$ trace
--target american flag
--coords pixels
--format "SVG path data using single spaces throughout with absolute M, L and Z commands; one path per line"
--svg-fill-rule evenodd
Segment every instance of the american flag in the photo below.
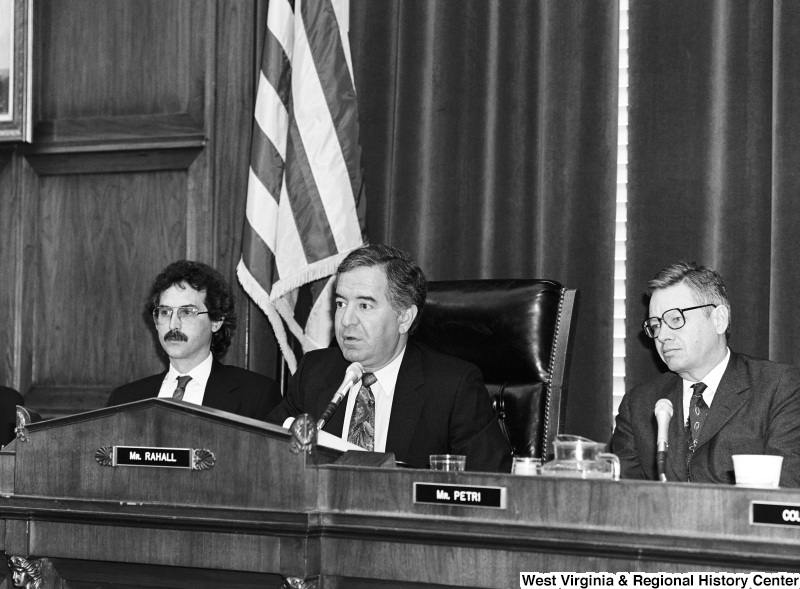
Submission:
M 242 286 L 267 315 L 291 373 L 296 370 L 296 359 L 290 347 L 283 321 L 305 350 L 329 346 L 332 335 L 332 276 L 343 256 L 363 243 L 365 203 L 361 170 L 357 105 L 349 42 L 349 0 L 269 0 L 265 42 L 256 98 L 242 255 L 237 271 Z M 303 286 L 311 289 L 312 307 L 304 327 L 294 318 L 298 291 Z

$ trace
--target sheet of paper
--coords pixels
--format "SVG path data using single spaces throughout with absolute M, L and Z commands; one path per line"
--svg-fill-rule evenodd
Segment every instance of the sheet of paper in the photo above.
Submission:
M 364 448 L 346 441 L 339 437 L 331 434 L 322 430 L 317 432 L 317 444 L 323 446 L 341 451 L 355 450 L 360 451 L 364 451 Z M 293 417 L 289 417 L 283 422 L 283 427 L 289 430 L 295 418 Z

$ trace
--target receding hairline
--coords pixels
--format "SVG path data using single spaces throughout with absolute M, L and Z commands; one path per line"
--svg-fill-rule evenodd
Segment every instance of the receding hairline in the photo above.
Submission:
M 388 274 L 386 270 L 387 263 L 377 262 L 375 263 L 356 266 L 348 269 L 342 272 L 337 272 L 335 277 L 334 290 L 334 298 L 345 298 L 339 291 L 340 278 L 344 275 L 351 274 L 356 271 L 363 268 L 377 268 L 384 279 L 385 297 L 388 302 L 392 305 L 392 299 L 390 295 L 390 290 L 391 286 Z M 378 301 L 374 296 L 358 294 L 354 299 L 361 300 L 377 303 Z

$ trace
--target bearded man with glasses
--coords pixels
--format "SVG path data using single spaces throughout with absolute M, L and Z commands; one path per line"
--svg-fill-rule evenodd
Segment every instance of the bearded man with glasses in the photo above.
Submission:
M 169 360 L 169 370 L 122 386 L 112 392 L 108 402 L 108 407 L 152 397 L 163 397 L 197 404 L 252 418 L 263 420 L 282 398 L 275 381 L 263 375 L 237 367 L 222 364 L 220 360 L 228 350 L 237 323 L 232 291 L 220 273 L 206 264 L 181 259 L 167 266 L 155 280 L 151 290 L 147 306 L 161 345 Z
M 695 263 L 679 262 L 661 270 L 648 282 L 649 314 L 642 326 L 669 371 L 650 382 L 641 384 L 626 393 L 621 403 L 611 444 L 612 451 L 619 456 L 623 478 L 658 480 L 657 455 L 657 423 L 653 409 L 660 399 L 670 400 L 674 411 L 668 430 L 668 453 L 661 469 L 667 480 L 735 484 L 732 456 L 738 454 L 781 455 L 783 459 L 780 486 L 800 487 L 800 370 L 793 366 L 755 358 L 731 351 L 727 345 L 731 322 L 731 306 L 720 273 Z

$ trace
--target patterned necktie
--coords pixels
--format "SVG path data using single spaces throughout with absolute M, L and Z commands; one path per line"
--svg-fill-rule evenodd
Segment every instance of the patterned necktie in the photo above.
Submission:
M 186 385 L 193 377 L 186 375 L 184 376 L 178 376 L 177 379 L 178 383 L 175 390 L 173 394 L 173 400 L 182 400 L 185 392 Z
M 700 381 L 692 386 L 693 392 L 689 409 L 689 451 L 693 453 L 697 445 L 699 435 L 709 410 L 708 406 L 704 400 L 702 395 L 708 386 Z
M 352 415 L 351 422 L 348 434 L 348 442 L 355 444 L 369 451 L 374 451 L 375 403 L 373 394 L 370 387 L 378 380 L 373 373 L 365 373 L 362 378 L 362 385 L 358 393 Z

